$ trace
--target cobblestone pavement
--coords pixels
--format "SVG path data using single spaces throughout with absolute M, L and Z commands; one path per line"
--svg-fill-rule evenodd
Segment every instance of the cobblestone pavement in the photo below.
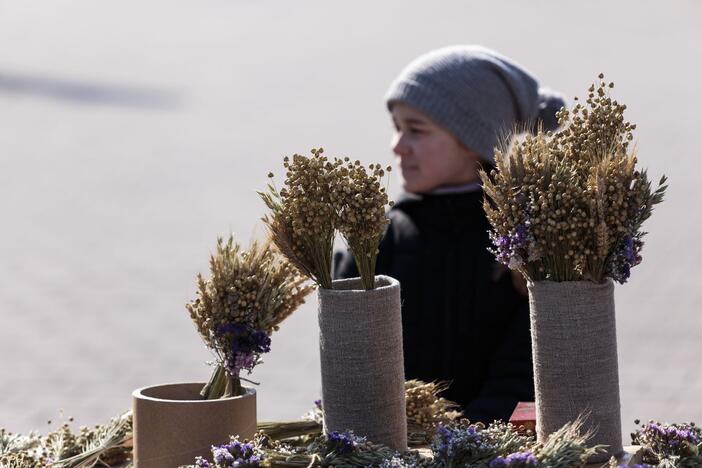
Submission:
M 204 270 L 216 237 L 233 230 L 243 241 L 264 232 L 255 226 L 264 209 L 254 190 L 264 187 L 268 170 L 277 168 L 282 155 L 324 145 L 329 152 L 372 161 L 390 161 L 390 125 L 381 100 L 386 87 L 401 67 L 421 52 L 452 43 L 483 43 L 519 60 L 549 84 L 572 96 L 583 91 L 600 70 L 617 82 L 616 96 L 629 105 L 628 117 L 638 124 L 640 160 L 656 176 L 664 172 L 672 179 L 668 199 L 651 219 L 644 263 L 634 271 L 631 283 L 616 289 L 623 427 L 630 431 L 634 417 L 702 421 L 700 282 L 699 148 L 700 64 L 691 51 L 702 39 L 699 23 L 702 4 L 691 1 L 655 2 L 517 2 L 498 1 L 481 6 L 455 1 L 430 9 L 425 2 L 357 2 L 350 4 L 227 1 L 179 2 L 168 0 L 115 2 L 8 0 L 0 2 L 0 409 L 0 425 L 16 430 L 45 429 L 46 419 L 57 420 L 60 407 L 86 425 L 99 422 L 128 408 L 133 388 L 166 381 L 202 380 L 207 377 L 206 354 L 182 305 L 194 294 L 194 274 Z M 320 392 L 314 298 L 274 336 L 273 351 L 252 377 L 259 382 L 259 413 L 262 418 L 295 418 L 306 411 Z

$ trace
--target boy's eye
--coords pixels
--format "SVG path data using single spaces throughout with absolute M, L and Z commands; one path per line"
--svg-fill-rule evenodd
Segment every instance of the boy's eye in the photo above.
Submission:
M 420 134 L 425 133 L 425 130 L 421 128 L 417 127 L 410 127 L 409 126 L 408 131 L 410 134 Z

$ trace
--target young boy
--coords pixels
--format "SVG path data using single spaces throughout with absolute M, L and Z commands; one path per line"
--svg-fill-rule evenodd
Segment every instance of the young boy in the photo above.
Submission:
M 482 206 L 483 196 L 478 174 L 479 167 L 492 168 L 494 149 L 517 128 L 543 128 L 549 131 L 557 127 L 556 112 L 565 104 L 562 98 L 539 87 L 534 77 L 514 62 L 486 48 L 474 46 L 457 46 L 438 50 L 422 56 L 408 65 L 392 84 L 386 97 L 395 128 L 392 145 L 404 192 L 388 214 L 391 222 L 381 243 L 376 272 L 397 278 L 401 282 L 404 349 L 406 378 L 451 381 L 451 386 L 444 396 L 459 403 L 466 417 L 473 421 L 491 422 L 496 419 L 508 419 L 518 401 L 534 401 L 533 377 L 527 296 L 516 287 L 512 275 L 499 266 L 490 252 L 489 225 Z M 347 253 L 336 255 L 335 278 L 358 277 L 352 256 Z

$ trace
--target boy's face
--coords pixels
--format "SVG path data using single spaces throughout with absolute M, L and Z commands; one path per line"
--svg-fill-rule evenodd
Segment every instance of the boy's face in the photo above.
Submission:
M 419 110 L 402 103 L 394 103 L 391 113 L 395 129 L 391 145 L 400 171 L 400 181 L 404 190 L 408 192 L 419 193 L 429 192 L 440 187 L 458 185 L 478 181 L 479 158 L 478 154 L 462 145 L 459 141 Z

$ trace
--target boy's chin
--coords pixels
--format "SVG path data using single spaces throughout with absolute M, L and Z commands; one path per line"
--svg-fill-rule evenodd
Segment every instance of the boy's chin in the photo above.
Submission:
M 404 191 L 410 193 L 426 193 L 431 192 L 434 188 L 429 185 L 431 184 L 421 183 L 416 181 L 406 180 L 403 179 L 401 182 L 401 186 Z

